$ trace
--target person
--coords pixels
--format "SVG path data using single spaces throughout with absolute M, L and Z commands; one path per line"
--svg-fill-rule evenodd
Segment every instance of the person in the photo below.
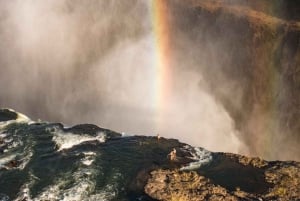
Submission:
M 173 149 L 168 155 L 168 156 L 172 162 L 173 161 L 176 160 L 176 150 L 174 147 Z
M 159 142 L 160 138 L 161 138 L 159 134 L 157 134 L 157 139 Z

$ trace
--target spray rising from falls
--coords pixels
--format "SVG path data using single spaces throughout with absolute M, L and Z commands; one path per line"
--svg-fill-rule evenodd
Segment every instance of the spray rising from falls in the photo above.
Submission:
M 184 142 L 218 151 L 248 152 L 259 155 L 269 152 L 275 153 L 271 148 L 278 137 L 272 141 L 270 136 L 256 133 L 252 139 L 252 132 L 242 132 L 247 125 L 250 131 L 256 126 L 240 124 L 239 120 L 249 122 L 261 114 L 253 112 L 249 121 L 247 116 L 251 111 L 244 112 L 245 107 L 254 108 L 257 92 L 248 88 L 250 81 L 260 75 L 260 69 L 253 73 L 249 70 L 240 67 L 253 63 L 252 50 L 244 47 L 236 48 L 242 42 L 252 44 L 252 30 L 244 20 L 236 28 L 218 26 L 225 21 L 236 22 L 241 16 L 233 14 L 216 18 L 215 13 L 220 7 L 215 8 L 211 2 L 205 8 L 203 0 L 200 6 L 185 2 L 156 0 L 147 2 L 140 0 L 130 0 L 126 3 L 115 0 L 107 1 L 89 1 L 85 2 L 64 0 L 55 2 L 49 0 L 38 2 L 12 0 L 0 2 L 0 42 L 0 106 L 17 109 L 34 118 L 70 124 L 88 122 L 122 132 L 155 136 L 158 132 L 161 136 L 178 138 Z M 260 136 L 267 136 L 270 144 L 265 152 L 258 148 L 265 142 Z M 223 14 L 228 12 L 237 11 L 237 7 L 226 7 Z M 220 35 L 220 30 L 227 32 L 226 37 Z M 258 145 L 254 143 L 257 138 L 260 142 Z M 255 94 L 247 98 L 245 94 Z M 212 19 L 218 19 L 215 23 Z M 239 36 L 239 40 L 234 39 Z M 230 58 L 234 54 L 234 59 Z
M 0 35 L 6 47 L 11 47 L 11 53 L 1 49 L 1 75 L 6 75 L 1 81 L 1 105 L 17 109 L 37 118 L 65 122 L 72 124 L 86 121 L 127 133 L 152 134 L 159 133 L 163 136 L 179 138 L 186 142 L 207 147 L 214 150 L 239 152 L 239 145 L 233 123 L 226 111 L 206 92 L 197 86 L 201 77 L 197 72 L 186 70 L 179 70 L 172 57 L 171 34 L 171 13 L 166 3 L 162 1 L 155 1 L 146 3 L 141 1 L 132 1 L 132 6 L 116 1 L 101 1 L 84 3 L 64 1 L 58 2 L 46 1 L 34 4 L 29 2 L 13 1 L 11 3 L 1 2 L 2 8 L 5 12 L 0 25 L 8 31 Z M 27 76 L 19 79 L 24 72 Z M 7 86 L 3 83 L 13 83 Z M 21 17 L 23 22 L 18 22 Z M 219 146 L 220 141 L 223 145 Z

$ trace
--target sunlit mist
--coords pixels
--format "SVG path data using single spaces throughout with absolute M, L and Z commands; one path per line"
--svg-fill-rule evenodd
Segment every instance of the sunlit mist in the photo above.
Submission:
M 188 2 L 186 7 L 176 1 L 162 9 L 157 1 L 129 0 L 125 1 L 115 0 L 104 0 L 74 1 L 66 0 L 54 1 L 50 0 L 38 1 L 11 0 L 0 2 L 0 106 L 12 108 L 29 116 L 33 119 L 40 119 L 53 122 L 62 122 L 68 125 L 83 123 L 92 123 L 102 127 L 132 135 L 155 135 L 159 133 L 162 137 L 178 139 L 185 143 L 206 148 L 213 151 L 222 151 L 263 156 L 274 158 L 288 156 L 277 153 L 269 154 L 273 148 L 266 151 L 256 147 L 254 140 L 264 140 L 259 134 L 251 141 L 243 126 L 239 126 L 228 104 L 239 114 L 244 108 L 244 94 L 249 93 L 242 84 L 248 78 L 241 78 L 241 82 L 229 79 L 221 68 L 233 65 L 227 53 L 230 49 L 221 40 L 204 37 L 201 32 L 209 32 L 209 29 L 201 27 L 201 17 L 198 22 L 193 5 Z M 274 131 L 274 140 L 269 142 L 274 146 L 281 140 L 274 125 L 269 131 Z M 251 117 L 247 126 L 257 126 L 256 118 Z M 265 132 L 266 128 L 262 125 L 259 132 Z M 213 77 L 209 74 L 207 69 L 215 72 Z M 163 12 L 159 9 L 169 12 L 162 14 L 154 12 Z M 245 58 L 245 54 L 235 56 Z M 262 113 L 256 112 L 260 118 Z M 259 143 L 260 147 L 265 145 Z

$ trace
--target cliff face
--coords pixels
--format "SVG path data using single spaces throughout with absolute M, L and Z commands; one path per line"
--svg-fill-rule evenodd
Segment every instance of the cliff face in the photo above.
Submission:
M 256 1 L 244 3 L 237 1 L 185 1 L 189 6 L 184 8 L 180 7 L 180 1 L 175 5 L 174 14 L 176 20 L 172 23 L 176 24 L 174 39 L 185 38 L 185 44 L 178 42 L 173 45 L 187 53 L 178 52 L 179 63 L 183 58 L 194 61 L 192 68 L 196 69 L 203 74 L 207 84 L 206 88 L 215 95 L 224 106 L 235 121 L 236 128 L 241 132 L 241 139 L 249 146 L 251 154 L 272 158 L 276 157 L 283 158 L 299 158 L 300 125 L 300 29 L 299 14 L 296 14 L 300 7 L 295 1 L 289 15 L 285 8 L 279 13 L 277 8 L 267 7 L 277 3 L 264 1 Z M 287 7 L 291 7 L 291 0 L 281 4 Z

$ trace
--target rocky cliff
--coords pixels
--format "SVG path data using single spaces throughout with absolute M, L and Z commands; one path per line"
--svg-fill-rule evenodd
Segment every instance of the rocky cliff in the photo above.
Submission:
M 174 7 L 172 16 L 176 19 L 172 20 L 174 32 L 173 41 L 177 41 L 173 45 L 177 51 L 178 61 L 192 61 L 192 64 L 185 63 L 181 64 L 183 68 L 189 67 L 198 70 L 204 77 L 206 83 L 198 82 L 202 87 L 206 87 L 209 92 L 213 93 L 224 106 L 235 121 L 236 128 L 241 132 L 241 138 L 250 149 L 250 154 L 263 156 L 271 159 L 277 157 L 299 159 L 300 153 L 298 146 L 300 142 L 300 97 L 299 93 L 300 85 L 300 38 L 299 3 L 292 1 L 221 1 L 187 0 L 169 4 Z

